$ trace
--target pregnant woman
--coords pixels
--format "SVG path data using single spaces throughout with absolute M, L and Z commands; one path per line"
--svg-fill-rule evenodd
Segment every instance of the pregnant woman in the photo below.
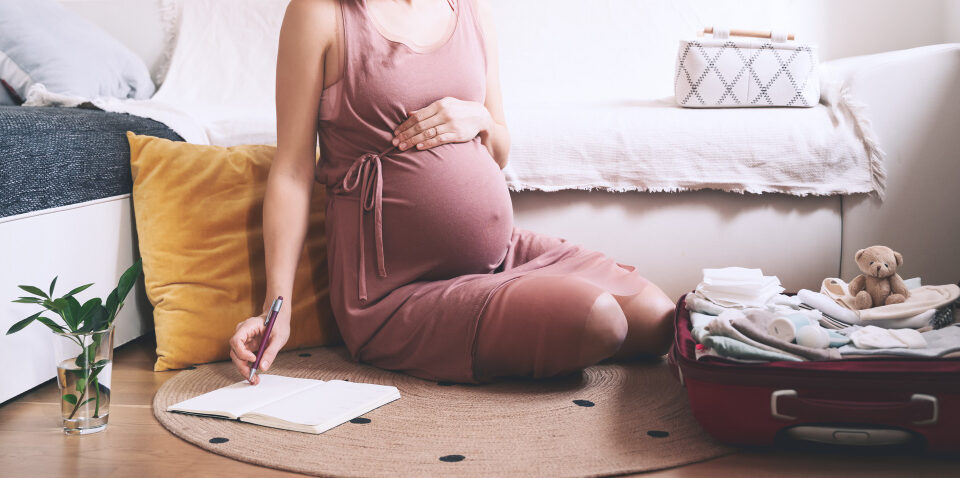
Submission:
M 267 273 L 267 306 L 278 295 L 290 298 L 295 271 L 306 231 L 313 180 L 321 181 L 327 188 L 326 212 L 331 300 L 335 319 L 353 359 L 428 379 L 476 383 L 507 377 L 543 377 L 576 371 L 606 358 L 623 359 L 664 353 L 671 339 L 672 301 L 633 267 L 619 264 L 602 254 L 556 238 L 514 228 L 511 202 L 501 169 L 506 165 L 510 141 L 502 110 L 495 31 L 485 7 L 474 0 L 293 0 L 288 7 L 280 35 L 277 75 L 278 148 L 269 178 L 264 207 L 264 233 Z M 264 315 L 241 321 L 231 342 L 231 357 L 245 378 L 264 330 Z M 260 368 L 267 371 L 290 335 L 290 308 L 284 308 L 271 334 Z M 315 164 L 315 146 L 319 136 L 320 160 Z

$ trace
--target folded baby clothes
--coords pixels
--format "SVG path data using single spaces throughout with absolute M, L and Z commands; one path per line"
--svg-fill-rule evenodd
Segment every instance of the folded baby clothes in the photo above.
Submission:
M 709 301 L 695 293 L 688 293 L 685 297 L 685 301 L 686 307 L 689 311 L 712 315 L 715 316 L 723 312 L 725 308 Z
M 860 317 L 865 311 L 857 311 L 848 309 L 842 306 L 825 294 L 815 292 L 802 288 L 797 295 L 803 303 L 820 311 L 824 314 L 851 325 L 862 325 L 865 321 Z M 906 328 L 917 329 L 929 325 L 934 318 L 935 309 L 927 309 L 910 317 L 893 319 L 873 319 L 868 324 L 883 328 Z M 900 304 L 886 306 L 880 308 L 893 307 Z
M 761 349 L 728 337 L 715 335 L 707 335 L 702 343 L 722 357 L 735 359 L 757 361 L 803 361 L 800 358 L 787 354 Z
M 824 294 L 805 289 L 801 289 L 797 295 L 803 303 L 812 307 L 833 318 L 849 324 L 854 324 L 859 323 L 859 317 L 856 312 L 838 304 L 830 297 Z
M 821 285 L 820 293 L 829 297 L 841 306 L 851 310 L 858 310 L 855 306 L 855 298 L 849 293 L 849 284 L 838 278 L 825 278 Z
M 800 308 L 801 301 L 798 297 L 794 296 L 790 296 L 779 294 L 770 299 L 768 302 L 768 307 L 776 307 L 785 306 L 795 310 Z
M 937 309 L 951 304 L 960 299 L 960 288 L 955 283 L 935 286 L 922 286 L 910 291 L 910 296 L 903 303 L 887 305 L 861 310 L 859 315 L 862 321 L 871 321 L 889 319 L 897 319 L 911 317 L 931 309 Z
M 714 335 L 728 337 L 759 349 L 770 352 L 788 354 L 800 360 L 804 360 L 801 356 L 777 347 L 765 344 L 748 337 L 742 333 L 731 324 L 731 320 L 743 318 L 744 314 L 739 311 L 727 311 L 713 319 L 704 329 L 708 335 Z
M 850 358 L 872 356 L 908 357 L 917 358 L 940 358 L 960 352 L 960 325 L 953 325 L 939 329 L 920 333 L 927 345 L 923 348 L 912 348 L 864 349 L 858 348 L 853 344 L 841 347 L 839 350 L 844 358 Z
M 904 303 L 885 305 L 857 311 L 854 306 L 855 298 L 850 294 L 848 284 L 838 278 L 826 278 L 821 285 L 821 293 L 829 297 L 839 305 L 856 312 L 860 321 L 903 319 L 910 318 L 922 313 L 940 308 L 955 302 L 960 296 L 960 287 L 954 284 L 950 284 L 938 286 L 922 286 L 910 290 L 910 295 Z
M 772 298 L 781 294 L 784 290 L 776 276 L 763 276 L 761 269 L 750 269 L 739 267 L 730 267 L 719 269 L 703 269 L 703 280 L 696 288 L 697 295 L 705 298 L 714 303 L 724 307 L 740 308 L 765 306 Z
M 867 326 L 859 329 L 850 334 L 850 338 L 856 348 L 865 349 L 881 349 L 908 348 L 915 349 L 924 348 L 928 345 L 921 333 L 913 329 L 885 329 L 873 326 Z
M 730 320 L 730 325 L 744 336 L 754 341 L 774 348 L 778 351 L 795 355 L 811 360 L 835 360 L 841 358 L 840 353 L 834 348 L 814 348 L 796 344 L 782 340 L 768 333 L 771 323 L 776 317 L 768 311 L 760 310 L 746 310 L 740 317 Z
M 691 325 L 691 334 L 698 343 L 704 343 L 704 337 L 708 334 L 705 329 L 706 325 L 710 323 L 716 316 L 690 311 Z

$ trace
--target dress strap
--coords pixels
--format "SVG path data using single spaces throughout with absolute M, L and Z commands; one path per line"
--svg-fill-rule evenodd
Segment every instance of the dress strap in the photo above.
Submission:
M 367 301 L 365 266 L 365 247 L 364 216 L 368 211 L 373 211 L 374 217 L 375 245 L 377 255 L 378 277 L 387 277 L 383 248 L 382 225 L 382 162 L 383 156 L 394 150 L 395 146 L 391 147 L 379 153 L 366 153 L 354 161 L 347 171 L 338 189 L 342 192 L 349 193 L 359 188 L 359 248 L 358 291 L 360 301 Z

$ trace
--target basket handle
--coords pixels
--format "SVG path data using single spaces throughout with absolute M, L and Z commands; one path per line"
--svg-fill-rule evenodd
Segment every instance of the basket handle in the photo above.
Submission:
M 730 36 L 735 36 L 759 38 L 770 39 L 776 42 L 782 42 L 795 39 L 795 35 L 777 31 L 748 30 L 742 29 L 728 29 L 721 27 L 711 27 L 704 28 L 701 34 L 711 34 L 716 38 L 727 38 Z

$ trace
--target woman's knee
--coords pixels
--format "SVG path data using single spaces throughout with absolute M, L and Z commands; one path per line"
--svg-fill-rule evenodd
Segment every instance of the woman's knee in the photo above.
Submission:
M 651 284 L 637 295 L 620 298 L 619 301 L 629 323 L 631 352 L 642 354 L 661 355 L 667 352 L 673 340 L 673 321 L 675 313 L 675 303 L 656 285 Z
M 613 295 L 603 292 L 596 297 L 585 319 L 580 357 L 586 366 L 609 357 L 618 351 L 626 338 L 629 328 L 625 313 Z

